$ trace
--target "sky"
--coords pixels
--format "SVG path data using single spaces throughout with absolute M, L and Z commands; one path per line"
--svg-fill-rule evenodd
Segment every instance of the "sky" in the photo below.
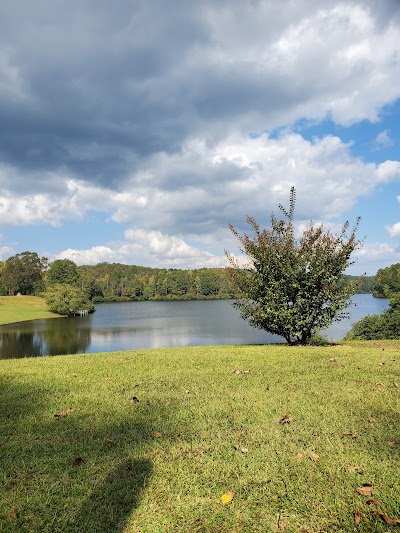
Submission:
M 375 275 L 378 269 L 400 262 L 400 0 L 168 0 L 79 0 L 0 0 L 0 261 L 28 249 L 52 260 L 68 258 L 79 264 L 122 263 L 164 268 L 224 267 L 224 250 L 238 254 L 238 243 L 227 226 L 231 224 L 242 233 L 248 230 L 246 215 L 253 216 L 262 227 L 268 227 L 271 213 L 279 214 L 278 204 L 288 205 L 291 186 L 296 187 L 296 224 L 299 229 L 314 221 L 337 233 L 347 219 L 351 225 L 361 216 L 358 236 L 365 241 L 348 273 Z

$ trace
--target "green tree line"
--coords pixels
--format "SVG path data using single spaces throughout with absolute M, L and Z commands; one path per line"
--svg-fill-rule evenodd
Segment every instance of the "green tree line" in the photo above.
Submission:
M 225 268 L 175 269 L 164 269 L 105 262 L 94 265 L 77 266 L 74 262 L 67 259 L 57 260 L 51 263 L 44 257 L 40 258 L 35 252 L 22 252 L 0 263 L 0 291 L 2 295 L 28 294 L 33 295 L 42 295 L 56 285 L 68 285 L 78 288 L 91 302 L 124 301 L 157 300 L 229 299 L 237 296 Z M 358 292 L 371 293 L 374 285 L 374 276 L 361 277 Z M 345 275 L 344 280 L 349 283 L 354 281 L 354 277 Z

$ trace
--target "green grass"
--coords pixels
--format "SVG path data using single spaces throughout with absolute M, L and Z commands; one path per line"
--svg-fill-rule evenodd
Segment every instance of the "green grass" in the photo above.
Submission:
M 47 307 L 44 299 L 39 297 L 31 296 L 0 296 L 0 325 L 2 325 L 30 320 L 45 318 L 56 318 L 61 316 L 47 311 Z
M 354 342 L 349 345 L 324 347 L 250 346 L 202 347 L 109 353 L 0 361 L 1 418 L 0 437 L 1 475 L 0 532 L 104 532 L 121 531 L 133 533 L 188 532 L 353 532 L 356 505 L 361 513 L 360 532 L 387 532 L 391 527 L 371 513 L 365 497 L 355 491 L 364 482 L 373 484 L 373 495 L 389 518 L 400 518 L 399 445 L 391 446 L 387 442 L 399 442 L 399 393 L 400 371 L 399 342 Z M 219 497 L 228 490 L 236 492 L 232 503 L 223 506 Z M 279 421 L 285 414 L 291 415 L 291 424 L 280 425 Z M 69 409 L 76 409 L 58 419 L 53 416 Z M 312 451 L 320 457 L 314 462 L 308 456 Z M 355 434 L 356 438 L 341 436 L 347 433 Z M 78 456 L 85 462 L 73 464 Z M 233 371 L 250 370 L 239 375 Z M 135 395 L 140 402 L 129 401 Z

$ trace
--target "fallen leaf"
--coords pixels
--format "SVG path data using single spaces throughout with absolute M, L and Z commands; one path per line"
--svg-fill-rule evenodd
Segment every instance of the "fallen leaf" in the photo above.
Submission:
M 16 519 L 18 519 L 18 512 L 16 507 L 14 506 L 12 509 L 11 514 L 11 518 Z
M 358 506 L 355 507 L 355 512 L 354 517 L 356 526 L 357 525 L 359 525 L 361 521 L 361 516 L 360 511 Z
M 248 453 L 249 449 L 248 451 L 248 448 L 244 447 L 241 447 L 240 451 L 243 453 Z
M 156 431 L 155 430 L 154 435 L 156 438 L 161 438 L 162 436 L 162 432 L 158 431 Z
M 70 377 L 77 377 L 77 374 L 75 373 L 73 373 L 68 376 Z
M 378 422 L 378 420 L 372 417 L 370 417 L 369 419 L 368 417 L 368 422 L 373 423 Z
M 112 444 L 113 443 L 113 439 L 108 438 L 105 440 L 106 444 Z
M 359 474 L 363 474 L 364 472 L 363 468 L 360 466 L 352 466 L 348 468 L 349 473 L 350 472 L 357 472 Z
M 135 396 L 133 396 L 130 400 L 131 403 L 139 403 L 139 399 Z
M 250 370 L 237 369 L 233 372 L 238 375 L 246 374 L 250 373 Z
M 233 491 L 229 491 L 225 493 L 220 497 L 221 502 L 225 505 L 229 503 L 233 500 L 234 496 L 235 493 Z
M 319 455 L 318 455 L 315 453 L 311 451 L 308 456 L 309 456 L 310 459 L 315 462 L 319 459 Z
M 85 461 L 82 457 L 77 457 L 72 461 L 72 465 L 74 466 L 78 466 L 86 462 Z
M 397 382 L 393 382 L 393 386 L 397 388 L 399 387 L 399 384 Z
M 366 483 L 356 489 L 357 492 L 365 496 L 371 496 L 373 488 L 372 489 L 372 484 L 368 483 Z
M 349 438 L 356 439 L 357 437 L 358 436 L 352 433 L 345 433 L 340 436 L 343 438 Z
M 400 519 L 392 519 L 390 518 L 382 512 L 380 511 L 375 510 L 371 512 L 375 514 L 376 514 L 389 525 L 400 525 Z
M 290 416 L 286 414 L 282 419 L 280 419 L 279 423 L 283 425 L 284 424 L 291 423 L 291 416 Z
M 105 380 L 105 381 L 110 382 L 114 381 L 112 380 L 114 379 L 110 377 L 106 377 Z
M 366 504 L 369 505 L 373 505 L 379 507 L 380 505 L 379 501 L 375 499 L 371 498 L 367 500 L 366 499 Z
M 306 457 L 306 453 L 304 452 L 298 452 L 297 454 L 297 458 L 300 460 L 302 460 Z
M 336 359 L 332 358 L 328 360 L 331 362 L 336 362 Z
M 397 441 L 389 441 L 387 444 L 392 447 L 396 446 L 398 443 Z

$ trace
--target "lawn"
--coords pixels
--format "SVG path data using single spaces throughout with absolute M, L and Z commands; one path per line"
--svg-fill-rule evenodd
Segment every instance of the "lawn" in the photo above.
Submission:
M 0 443 L 1 469 L 0 530 L 8 532 L 114 532 L 136 533 L 187 532 L 353 532 L 387 532 L 394 528 L 383 519 L 400 519 L 399 428 L 400 343 L 381 341 L 322 347 L 252 346 L 197 347 L 64 356 L 0 361 L 1 412 Z M 228 491 L 233 499 L 225 505 L 220 498 Z
M 39 297 L 31 296 L 0 296 L 0 325 L 8 324 L 16 322 L 45 318 L 56 318 L 61 316 L 47 311 L 47 307 L 44 299 Z

